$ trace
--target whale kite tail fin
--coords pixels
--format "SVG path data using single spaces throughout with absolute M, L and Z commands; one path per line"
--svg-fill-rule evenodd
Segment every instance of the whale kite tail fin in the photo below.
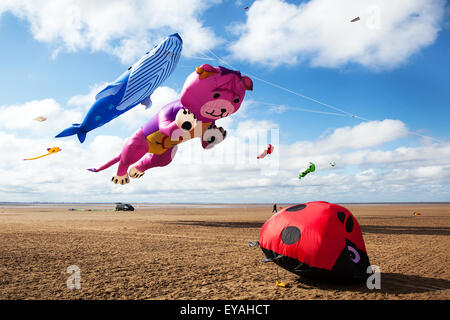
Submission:
M 67 128 L 61 132 L 57 135 L 56 134 L 55 138 L 70 136 L 76 134 L 77 134 L 79 140 L 82 144 L 84 142 L 86 137 L 87 131 L 84 130 L 80 125 L 81 124 L 73 124 L 71 127 Z
M 120 158 L 120 153 L 119 155 L 112 159 L 111 160 L 100 167 L 98 168 L 92 168 L 86 169 L 89 171 L 94 172 L 98 172 L 108 168 L 114 164 L 118 162 L 119 162 Z

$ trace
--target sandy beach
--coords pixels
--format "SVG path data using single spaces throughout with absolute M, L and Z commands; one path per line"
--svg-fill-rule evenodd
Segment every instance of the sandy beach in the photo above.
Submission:
M 272 214 L 272 205 L 198 206 L 193 205 L 153 206 L 135 205 L 135 212 L 93 211 L 70 211 L 69 208 L 113 209 L 114 205 L 85 205 L 0 206 L 0 299 L 193 299 L 198 300 L 236 299 L 288 300 L 333 299 L 422 299 L 445 300 L 450 299 L 450 237 L 450 204 L 349 205 L 345 205 L 357 219 L 361 226 L 371 264 L 379 266 L 381 273 L 381 289 L 370 290 L 364 285 L 343 285 L 322 283 L 305 279 L 278 268 L 278 277 L 289 285 L 284 288 L 275 286 L 277 267 L 271 263 L 263 263 L 264 255 L 258 247 L 249 248 L 248 240 L 257 240 L 261 226 Z M 80 289 L 68 290 L 66 282 L 69 276 L 66 269 L 74 264 L 80 271 Z M 413 216 L 414 211 L 421 212 L 420 216 Z

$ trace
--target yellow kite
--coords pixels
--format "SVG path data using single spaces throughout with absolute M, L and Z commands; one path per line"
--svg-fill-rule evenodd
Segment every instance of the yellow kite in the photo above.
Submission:
M 58 147 L 47 148 L 48 153 L 34 158 L 23 159 L 26 160 L 32 160 L 36 159 L 41 158 L 48 155 L 61 151 L 62 150 Z

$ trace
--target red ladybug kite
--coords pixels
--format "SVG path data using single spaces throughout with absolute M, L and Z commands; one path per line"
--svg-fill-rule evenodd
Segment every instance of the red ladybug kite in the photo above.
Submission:
M 355 218 L 349 210 L 339 205 L 321 201 L 317 201 L 287 207 L 275 214 L 262 226 L 259 237 L 259 245 L 266 256 L 265 262 L 274 262 L 281 267 L 298 275 L 347 282 L 364 281 L 368 278 L 367 269 L 370 265 L 360 227 Z

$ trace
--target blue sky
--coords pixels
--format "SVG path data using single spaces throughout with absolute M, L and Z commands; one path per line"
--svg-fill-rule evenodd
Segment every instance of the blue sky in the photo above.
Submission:
M 62 1 L 58 4 L 43 0 L 30 4 L 23 1 L 7 1 L 0 5 L 1 73 L 0 81 L 0 137 L 10 148 L 0 169 L 7 178 L 0 183 L 0 201 L 120 201 L 125 197 L 134 201 L 191 202 L 297 202 L 317 200 L 334 201 L 449 201 L 450 188 L 450 94 L 448 76 L 450 72 L 450 10 L 446 1 L 399 1 L 388 4 L 382 1 L 344 1 L 339 4 L 326 0 L 296 1 L 267 0 L 249 1 L 169 1 L 166 8 L 160 8 L 155 1 L 99 1 L 92 5 L 73 0 Z M 86 143 L 81 146 L 74 138 L 54 139 L 54 135 L 71 124 L 81 121 L 93 101 L 93 97 L 107 82 L 112 81 L 164 36 L 178 31 L 184 39 L 183 58 L 160 92 L 155 92 L 153 112 L 179 95 L 185 78 L 200 64 L 224 65 L 213 58 L 213 53 L 244 74 L 256 77 L 338 108 L 368 120 L 356 119 L 325 106 L 254 79 L 254 91 L 247 94 L 242 108 L 222 125 L 232 133 L 229 143 L 217 146 L 208 164 L 178 160 L 164 168 L 158 168 L 130 186 L 114 186 L 108 180 L 114 170 L 94 176 L 85 173 L 82 168 L 99 165 L 119 152 L 125 139 L 153 114 L 139 105 L 122 119 L 89 133 Z M 262 164 L 249 159 L 240 167 L 232 163 L 214 166 L 210 164 L 241 143 L 245 135 L 258 130 L 270 133 L 271 128 L 279 131 L 277 154 Z M 19 162 L 26 156 L 36 154 L 55 144 L 64 145 L 63 151 L 32 164 Z M 40 124 L 30 121 L 15 121 L 40 108 L 57 118 Z M 310 161 L 317 162 L 322 169 L 301 182 L 295 177 Z M 174 187 L 182 174 L 200 186 L 193 192 L 188 186 Z M 274 174 L 263 174 L 263 166 L 278 168 Z M 190 143 L 185 146 L 193 152 L 207 152 Z M 302 111 L 298 108 L 320 112 L 341 113 L 334 115 Z M 336 159 L 338 164 L 333 170 L 326 163 Z M 157 182 L 158 178 L 169 181 L 162 188 Z M 352 24 L 348 21 L 358 15 L 362 19 Z M 246 190 L 244 199 L 234 191 Z M 187 163 L 191 168 L 188 174 L 183 166 Z M 113 20 L 120 16 L 121 24 Z M 265 147 L 259 142 L 256 149 Z

